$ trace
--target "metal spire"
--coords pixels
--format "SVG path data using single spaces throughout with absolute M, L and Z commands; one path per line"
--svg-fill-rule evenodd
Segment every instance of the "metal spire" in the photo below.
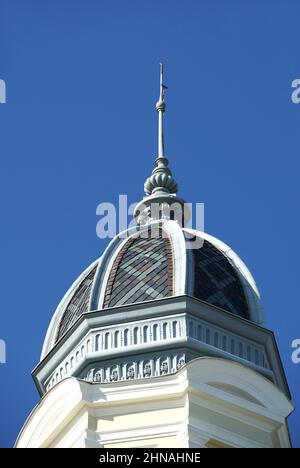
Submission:
M 164 158 L 164 144 L 163 123 L 163 114 L 165 111 L 166 107 L 164 99 L 164 90 L 168 88 L 163 84 L 163 65 L 164 64 L 160 63 L 160 94 L 159 99 L 156 105 L 156 109 L 158 112 L 158 158 Z
M 163 78 L 163 64 L 160 62 L 160 90 L 159 99 L 155 106 L 158 113 L 158 154 L 155 163 L 155 167 L 151 175 L 146 181 L 144 185 L 144 189 L 146 196 L 143 200 L 136 205 L 134 213 L 135 220 L 138 225 L 144 225 L 148 224 L 154 220 L 167 219 L 171 219 L 171 209 L 175 210 L 180 206 L 184 214 L 184 200 L 177 197 L 178 187 L 177 183 L 173 177 L 168 164 L 168 160 L 165 156 L 164 149 L 163 116 L 166 108 L 164 92 L 168 88 L 164 85 Z M 182 216 L 182 223 L 186 220 L 183 215 Z M 174 202 L 177 208 L 174 208 Z M 156 209 L 158 205 L 158 210 Z
M 163 117 L 166 107 L 164 97 L 164 92 L 167 88 L 163 82 L 163 64 L 160 62 L 160 93 L 158 102 L 156 104 L 156 109 L 158 113 L 158 153 L 156 161 L 156 166 L 152 173 L 152 176 L 148 178 L 144 186 L 145 192 L 147 196 L 154 194 L 163 193 L 175 194 L 178 190 L 177 182 L 173 179 L 171 171 L 168 166 L 168 160 L 165 156 L 164 151 Z

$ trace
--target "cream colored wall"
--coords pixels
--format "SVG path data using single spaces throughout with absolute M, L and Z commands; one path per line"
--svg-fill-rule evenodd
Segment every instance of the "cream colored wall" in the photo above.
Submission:
M 113 415 L 111 419 L 99 416 L 97 427 L 98 432 L 107 431 L 119 431 L 134 427 L 135 428 L 143 428 L 146 422 L 148 427 L 155 426 L 159 426 L 163 424 L 175 424 L 183 420 L 186 415 L 184 409 L 184 408 L 177 409 L 170 408 L 172 409 L 149 410 L 145 411 L 131 411 L 127 414 Z
M 242 365 L 227 360 L 211 358 L 200 358 L 191 362 L 175 374 L 159 377 L 106 384 L 92 384 L 72 378 L 64 380 L 46 394 L 27 420 L 16 443 L 16 447 L 155 447 L 220 447 L 224 446 L 241 447 L 290 447 L 286 418 L 294 410 L 286 396 L 273 384 L 259 374 Z
M 49 439 L 45 445 L 45 448 L 86 448 L 86 442 L 85 442 L 87 430 L 89 426 L 89 413 L 87 408 L 82 408 L 70 421 L 64 428 L 59 428 L 57 436 L 50 440 Z
M 43 446 L 53 448 L 70 447 L 88 447 L 94 445 L 93 441 L 89 440 L 89 431 L 94 431 L 98 434 L 105 434 L 106 436 L 101 445 L 106 448 L 125 447 L 159 447 L 163 448 L 170 447 L 179 447 L 182 442 L 178 434 L 178 429 L 186 417 L 186 408 L 179 406 L 177 401 L 174 408 L 140 411 L 134 410 L 131 406 L 127 415 L 125 414 L 126 408 L 112 408 L 112 411 L 96 411 L 97 416 L 89 416 L 89 408 L 82 408 L 79 412 L 64 428 L 57 437 Z M 119 434 L 119 439 L 115 440 L 116 434 Z M 151 428 L 154 429 L 154 434 L 151 433 Z M 118 409 L 123 413 L 119 414 Z M 132 440 L 128 440 L 129 436 Z
M 160 437 L 147 439 L 143 439 L 136 441 L 127 442 L 112 444 L 105 444 L 104 447 L 107 448 L 177 448 L 181 445 L 179 445 L 178 437 L 175 436 L 171 437 Z

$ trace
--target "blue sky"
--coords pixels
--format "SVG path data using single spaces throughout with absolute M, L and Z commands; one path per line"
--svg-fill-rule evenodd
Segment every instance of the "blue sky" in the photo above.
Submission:
M 289 420 L 294 446 L 300 446 L 300 367 L 291 362 L 291 341 L 300 337 L 299 306 L 297 296 L 299 289 L 299 159 L 300 106 L 291 102 L 291 81 L 300 77 L 299 30 L 300 4 L 298 0 L 163 0 L 136 1 L 132 0 L 0 0 L 0 77 L 7 83 L 7 103 L 0 106 L 0 156 L 1 261 L 0 336 L 7 344 L 7 365 L 0 365 L 1 396 L 0 403 L 0 446 L 12 446 L 19 430 L 28 414 L 39 399 L 30 374 L 37 363 L 48 324 L 58 302 L 77 275 L 102 252 L 107 242 L 96 237 L 96 206 L 102 201 L 117 202 L 119 194 L 128 194 L 130 202 L 138 201 L 142 195 L 144 181 L 152 169 L 156 152 L 156 115 L 154 108 L 158 92 L 158 61 L 165 62 L 165 81 L 168 86 L 166 124 L 166 152 L 183 197 L 190 202 L 205 202 L 205 230 L 228 243 L 241 257 L 252 271 L 261 292 L 265 308 L 268 328 L 274 330 L 297 410 Z

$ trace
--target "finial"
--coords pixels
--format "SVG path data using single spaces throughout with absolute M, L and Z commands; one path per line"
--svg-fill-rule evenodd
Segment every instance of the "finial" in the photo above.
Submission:
M 156 161 L 156 166 L 152 173 L 152 177 L 148 178 L 144 186 L 146 195 L 148 196 L 155 193 L 168 193 L 175 194 L 178 190 L 177 182 L 173 179 L 171 171 L 168 166 L 168 160 L 165 156 L 164 151 L 163 117 L 166 108 L 165 101 L 165 89 L 167 89 L 163 82 L 163 64 L 160 62 L 160 92 L 159 99 L 156 105 L 156 109 L 158 113 L 158 153 Z
M 163 84 L 163 65 L 164 64 L 160 63 L 160 93 L 158 102 L 156 104 L 156 109 L 159 114 L 158 123 L 158 158 L 164 158 L 164 144 L 163 123 L 163 114 L 165 111 L 166 107 L 164 97 L 164 90 L 168 88 Z
M 164 93 L 165 95 L 164 90 L 168 88 L 163 84 L 163 65 L 164 64 L 160 63 L 160 92 L 159 99 L 156 105 L 156 110 L 159 112 L 165 112 L 165 108 Z
M 159 99 L 155 106 L 158 113 L 158 153 L 155 166 L 151 176 L 146 181 L 144 185 L 144 189 L 146 196 L 135 208 L 134 217 L 138 225 L 147 224 L 154 219 L 170 218 L 170 213 L 164 213 L 175 203 L 179 203 L 180 206 L 184 207 L 184 201 L 176 196 L 178 190 L 178 186 L 168 165 L 168 160 L 165 156 L 164 149 L 163 116 L 166 108 L 165 101 L 165 89 L 167 89 L 163 81 L 163 64 L 160 62 L 160 90 Z M 164 212 L 161 218 L 156 218 L 161 215 L 155 211 L 155 205 L 159 204 L 160 212 Z

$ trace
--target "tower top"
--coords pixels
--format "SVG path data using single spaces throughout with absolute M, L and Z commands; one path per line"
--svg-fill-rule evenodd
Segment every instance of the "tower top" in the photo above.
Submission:
M 162 63 L 160 63 L 160 81 L 159 98 L 156 104 L 156 110 L 158 114 L 158 152 L 155 163 L 155 167 L 151 175 L 146 181 L 144 185 L 144 189 L 146 197 L 137 205 L 134 214 L 137 224 L 147 224 L 152 221 L 157 219 L 157 214 L 152 210 L 153 204 L 158 204 L 162 209 L 167 206 L 167 212 L 169 207 L 175 203 L 179 203 L 183 208 L 184 201 L 177 197 L 178 187 L 177 183 L 173 177 L 169 166 L 169 162 L 165 155 L 163 118 L 166 109 L 165 96 L 165 91 L 167 88 L 164 83 L 164 68 Z M 162 216 L 160 212 L 159 219 L 164 219 L 170 216 L 167 214 Z
M 160 63 L 160 88 L 159 99 L 155 106 L 158 113 L 158 152 L 156 162 L 156 166 L 152 173 L 152 177 L 148 178 L 145 184 L 145 192 L 147 196 L 158 193 L 163 193 L 176 194 L 178 190 L 177 182 L 173 179 L 171 171 L 168 166 L 169 163 L 167 158 L 165 157 L 164 138 L 163 116 L 166 110 L 165 97 L 165 91 L 167 88 L 163 81 L 163 74 L 164 68 L 162 63 Z

